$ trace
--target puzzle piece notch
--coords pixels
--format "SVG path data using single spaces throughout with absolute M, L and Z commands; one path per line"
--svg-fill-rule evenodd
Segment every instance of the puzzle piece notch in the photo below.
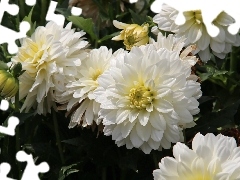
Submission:
M 18 151 L 16 155 L 16 159 L 20 162 L 27 162 L 27 164 L 22 176 L 21 180 L 30 180 L 28 179 L 35 180 L 40 180 L 38 174 L 39 173 L 45 173 L 49 171 L 49 165 L 45 162 L 40 163 L 39 165 L 35 165 L 35 163 L 33 159 L 32 154 L 28 154 L 23 151 Z
M 36 4 L 36 0 L 25 0 L 25 3 L 29 6 L 34 6 Z
M 7 175 L 10 171 L 11 167 L 9 164 L 4 162 L 5 163 L 1 163 L 0 166 L 0 179 L 3 180 L 16 180 L 14 179 L 7 177 Z
M 3 99 L 4 100 L 1 100 L 0 106 L 0 110 L 5 111 L 9 108 L 9 102 L 8 101 Z
M 50 3 L 46 17 L 46 20 L 49 21 L 53 21 L 60 26 L 63 26 L 64 25 L 65 17 L 63 15 L 59 14 L 55 14 L 55 10 L 57 6 L 58 2 L 52 1 Z M 82 9 L 77 7 L 72 7 L 71 10 L 71 14 L 75 16 L 77 16 L 81 15 L 82 11 Z
M 15 4 L 9 4 L 9 0 L 1 0 L 0 3 L 0 24 L 2 21 L 2 17 L 3 19 L 4 12 L 7 12 L 12 15 L 15 16 L 19 13 L 19 7 Z
M 224 11 L 228 14 L 233 18 L 235 19 L 235 23 L 230 25 L 228 28 L 229 33 L 233 34 L 234 36 L 239 31 L 240 25 L 240 10 L 239 12 L 238 8 L 240 5 L 240 1 L 238 0 L 223 1 L 213 0 L 207 2 L 207 3 L 203 1 L 181 0 L 156 0 L 152 3 L 151 8 L 151 10 L 156 13 L 159 13 L 163 4 L 166 4 L 170 6 L 179 11 L 178 15 L 175 20 L 176 25 L 183 25 L 186 21 L 185 17 L 182 13 L 186 11 L 197 10 L 201 10 L 202 14 L 202 18 L 207 30 L 209 35 L 212 37 L 216 37 L 219 33 L 220 31 L 217 26 L 214 25 L 213 22 L 222 11 Z
M 71 14 L 75 16 L 80 16 L 82 13 L 82 9 L 77 7 L 72 7 L 71 10 Z
M 26 34 L 30 28 L 30 24 L 28 22 L 24 21 L 20 23 L 20 32 L 16 32 L 4 26 L 0 25 L 0 44 L 7 43 L 8 43 L 8 50 L 10 54 L 14 54 L 18 52 L 18 47 L 15 42 L 18 38 L 19 39 L 26 37 Z
M 49 7 L 48 12 L 47 10 L 46 20 L 49 21 L 53 21 L 60 26 L 63 26 L 64 25 L 65 17 L 63 15 L 59 14 L 55 14 L 55 10 L 57 6 L 58 3 L 54 1 L 51 1 Z
M 8 135 L 13 136 L 15 135 L 15 131 L 16 127 L 19 123 L 19 119 L 17 117 L 11 116 L 8 120 L 8 127 L 0 126 L 0 133 Z
M 133 3 L 135 3 L 139 1 L 137 0 L 131 0 L 128 2 Z

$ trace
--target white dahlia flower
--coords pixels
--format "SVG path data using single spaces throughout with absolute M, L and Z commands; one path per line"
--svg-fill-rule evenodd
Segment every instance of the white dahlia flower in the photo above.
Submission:
M 180 55 L 181 62 L 182 62 L 185 67 L 186 65 L 186 73 L 188 73 L 188 69 L 195 65 L 198 60 L 196 57 L 197 56 L 189 55 L 190 54 L 195 50 L 196 50 L 196 46 L 192 45 L 191 45 L 187 47 L 183 50 L 183 49 L 185 45 L 186 38 L 184 36 L 180 37 L 176 37 L 176 35 L 170 34 L 167 37 L 165 36 L 160 32 L 157 35 L 157 41 L 153 40 L 155 39 L 150 38 L 149 43 L 154 45 L 156 49 L 159 49 L 164 48 L 170 51 L 178 52 Z
M 64 89 L 64 84 L 74 77 L 77 73 L 78 66 L 81 66 L 81 59 L 87 56 L 83 49 L 87 46 L 88 42 L 83 40 L 82 36 L 86 33 L 82 31 L 76 33 L 74 29 L 71 29 L 71 22 L 64 28 L 53 22 L 49 22 L 45 27 L 41 26 L 37 27 L 35 31 L 30 38 L 24 38 L 16 56 L 12 58 L 12 62 L 15 63 L 20 62 L 25 72 L 19 77 L 20 85 L 20 99 L 26 98 L 22 107 L 21 111 L 25 110 L 27 113 L 32 106 L 37 109 L 38 114 L 45 114 L 51 112 L 51 107 L 55 107 L 54 97 L 54 93 Z
M 237 147 L 235 139 L 231 137 L 227 137 L 220 134 L 216 136 L 212 133 L 204 136 L 199 133 L 194 137 L 192 144 L 192 149 L 190 149 L 184 144 L 178 142 L 173 148 L 173 152 L 174 158 L 170 157 L 164 157 L 159 164 L 159 169 L 153 171 L 154 180 L 240 180 L 240 147 Z
M 175 143 L 181 140 L 181 133 L 182 127 L 193 123 L 193 115 L 199 112 L 197 99 L 201 96 L 200 84 L 194 80 L 188 79 L 192 70 L 189 67 L 187 71 L 180 59 L 178 51 L 170 51 L 165 48 L 157 49 L 152 45 L 145 45 L 147 46 L 134 47 L 129 53 L 125 52 L 116 57 L 116 65 L 104 73 L 98 80 L 99 86 L 95 91 L 96 101 L 101 103 L 101 107 L 100 114 L 103 119 L 104 131 L 104 135 L 112 135 L 112 138 L 118 146 L 126 145 L 128 149 L 135 147 L 143 150 L 147 155 L 152 149 L 156 150 L 162 147 L 166 149 L 171 147 L 171 142 Z
M 185 24 L 179 26 L 175 24 L 175 20 L 177 16 L 178 12 L 177 10 L 163 3 L 162 9 L 160 13 L 154 16 L 153 21 L 158 24 L 158 28 L 165 31 L 169 31 L 175 33 L 179 37 L 184 35 L 187 39 L 186 40 L 186 46 L 190 44 L 196 44 L 197 48 L 195 52 L 199 54 L 200 58 L 205 62 L 209 60 L 211 56 L 210 50 L 211 48 L 212 53 L 221 59 L 225 58 L 227 53 L 231 52 L 233 46 L 240 46 L 240 35 L 233 35 L 229 33 L 227 29 L 230 24 L 234 23 L 234 19 L 224 12 L 223 12 L 214 20 L 213 24 L 217 26 L 220 31 L 219 35 L 215 37 L 211 37 L 208 33 L 205 25 L 202 19 L 201 10 L 183 12 L 184 13 L 186 20 Z M 156 27 L 151 31 L 156 32 Z
M 71 120 L 68 128 L 72 128 L 77 125 L 81 125 L 83 127 L 90 126 L 94 122 L 98 125 L 100 124 L 101 120 L 98 115 L 100 108 L 100 104 L 95 101 L 95 96 L 93 93 L 95 89 L 99 86 L 99 78 L 111 65 L 113 57 L 117 54 L 123 51 L 123 49 L 121 49 L 113 54 L 112 55 L 112 50 L 108 50 L 108 47 L 103 46 L 98 49 L 94 49 L 90 51 L 88 57 L 82 61 L 81 65 L 78 69 L 78 74 L 75 78 L 75 80 L 71 82 L 66 85 L 66 92 L 56 97 L 58 103 L 65 104 L 65 106 L 59 107 L 63 110 L 67 109 L 67 111 L 71 113 Z

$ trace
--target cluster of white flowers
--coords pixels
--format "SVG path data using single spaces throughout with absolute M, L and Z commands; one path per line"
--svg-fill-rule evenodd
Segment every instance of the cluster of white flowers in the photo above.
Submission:
M 197 81 L 199 78 L 191 73 L 191 67 L 197 62 L 197 58 L 189 54 L 195 49 L 192 45 L 183 50 L 185 38 L 178 38 L 172 35 L 166 37 L 159 33 L 156 42 L 151 38 L 149 44 L 143 45 L 139 47 L 133 47 L 129 52 L 122 49 L 120 49 L 113 53 L 111 49 L 104 47 L 97 49 L 86 49 L 88 42 L 81 38 L 85 33 L 72 31 L 69 23 L 65 28 L 57 26 L 54 22 L 50 22 L 44 27 L 38 27 L 33 35 L 29 38 L 24 39 L 18 54 L 13 58 L 12 62 L 21 62 L 23 66 L 24 74 L 20 76 L 20 99 L 26 97 L 21 110 L 29 111 L 30 108 L 36 108 L 38 114 L 45 114 L 51 112 L 51 108 L 56 106 L 56 103 L 61 104 L 58 108 L 60 110 L 67 110 L 67 114 L 72 117 L 68 128 L 72 128 L 78 125 L 85 127 L 102 123 L 104 127 L 104 134 L 108 136 L 112 134 L 112 138 L 118 146 L 126 145 L 128 149 L 134 148 L 139 148 L 146 153 L 150 153 L 152 149 L 170 148 L 171 144 L 183 140 L 182 129 L 194 126 L 193 116 L 199 112 L 198 103 L 197 99 L 201 96 L 200 84 Z
M 83 36 L 85 32 L 81 31 L 77 32 L 71 28 L 71 22 L 64 28 L 53 22 L 47 23 L 45 27 L 38 26 L 32 36 L 22 40 L 19 52 L 12 59 L 13 64 L 20 62 L 25 72 L 19 77 L 19 90 L 20 100 L 25 98 L 21 111 L 28 112 L 32 107 L 39 114 L 45 115 L 53 110 L 66 110 L 66 116 L 70 116 L 69 129 L 76 126 L 87 127 L 101 125 L 104 135 L 111 137 L 119 147 L 125 145 L 127 149 L 138 148 L 148 155 L 153 150 L 170 149 L 173 143 L 177 143 L 173 148 L 173 157 L 164 157 L 159 164 L 159 168 L 153 172 L 154 180 L 194 180 L 211 180 L 231 180 L 240 179 L 240 147 L 236 146 L 234 139 L 221 135 L 215 136 L 211 133 L 204 136 L 198 133 L 193 140 L 191 149 L 181 143 L 184 139 L 183 134 L 183 129 L 195 126 L 193 116 L 199 113 L 199 104 L 198 100 L 202 95 L 199 79 L 192 71 L 192 67 L 200 60 L 194 54 L 198 53 L 200 59 L 206 62 L 210 59 L 211 55 L 210 51 L 219 58 L 223 58 L 232 50 L 232 46 L 240 46 L 240 36 L 230 34 L 226 28 L 235 21 L 230 16 L 223 12 L 213 22 L 220 30 L 220 34 L 216 37 L 209 36 L 203 22 L 201 12 L 197 11 L 185 12 L 186 21 L 185 25 L 178 26 L 174 22 L 178 12 L 173 8 L 165 4 L 161 12 L 152 19 L 157 25 L 151 31 L 158 36 L 154 39 L 148 36 L 149 25 L 127 24 L 116 21 L 112 23 L 122 31 L 112 40 L 123 40 L 127 50 L 119 49 L 115 52 L 104 45 L 97 49 L 86 49 L 89 45 Z M 161 30 L 176 33 L 166 36 L 162 35 Z M 70 3 L 84 2 L 71 0 Z
M 216 136 L 212 134 L 208 134 L 204 136 L 199 133 L 193 138 L 192 144 L 192 150 L 184 144 L 178 142 L 173 148 L 173 152 L 174 158 L 170 157 L 164 157 L 159 164 L 159 169 L 153 171 L 154 180 L 205 180 L 236 180 L 240 179 L 240 147 L 237 147 L 236 142 L 234 138 L 224 136 L 220 134 Z
M 233 46 L 240 46 L 240 38 L 239 34 L 235 35 L 230 34 L 227 29 L 230 24 L 234 23 L 234 19 L 224 12 L 223 12 L 213 21 L 214 25 L 218 27 L 220 31 L 219 35 L 215 37 L 211 37 L 207 32 L 205 24 L 204 24 L 200 10 L 194 11 L 188 11 L 184 13 L 186 20 L 185 24 L 179 26 L 175 24 L 175 20 L 177 16 L 178 12 L 177 10 L 165 4 L 164 4 L 160 13 L 153 17 L 153 21 L 158 24 L 158 29 L 175 33 L 178 38 L 184 35 L 187 39 L 185 42 L 186 47 L 190 44 L 196 44 L 197 46 L 195 53 L 198 53 L 202 61 L 208 61 L 211 57 L 210 48 L 212 53 L 221 59 L 225 58 L 227 53 L 231 52 Z M 155 27 L 151 30 L 156 33 L 158 32 L 157 27 Z

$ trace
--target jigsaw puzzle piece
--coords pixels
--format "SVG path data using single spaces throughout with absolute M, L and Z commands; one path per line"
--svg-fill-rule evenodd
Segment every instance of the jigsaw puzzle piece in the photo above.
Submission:
M 207 3 L 206 3 L 202 1 L 182 0 L 156 0 L 152 3 L 151 8 L 151 10 L 156 13 L 160 13 L 162 5 L 166 4 L 177 10 L 179 12 L 175 20 L 175 24 L 178 25 L 183 25 L 186 21 L 186 19 L 184 15 L 184 12 L 189 11 L 196 11 L 200 10 L 202 15 L 202 18 L 207 30 L 208 34 L 212 37 L 216 37 L 219 33 L 220 31 L 217 26 L 214 25 L 213 22 L 217 17 L 223 10 L 224 7 L 222 6 L 220 1 L 212 0 Z
M 7 175 L 10 171 L 11 167 L 8 163 L 1 163 L 0 166 L 0 179 L 3 180 L 14 180 L 14 179 L 7 177 Z
M 64 25 L 65 17 L 63 15 L 59 14 L 55 14 L 55 10 L 57 6 L 58 3 L 54 1 L 51 1 L 49 7 L 46 17 L 46 20 L 49 21 L 53 21 L 60 26 L 63 26 Z
M 9 108 L 9 102 L 6 100 L 1 100 L 0 109 L 0 110 L 5 111 Z
M 232 17 L 235 21 L 233 24 L 229 25 L 228 29 L 229 33 L 234 34 L 232 35 L 236 35 L 239 31 L 240 27 L 240 12 L 238 7 L 240 7 L 240 0 L 230 0 L 226 2 L 227 4 L 225 6 L 224 11 Z
M 17 117 L 11 116 L 8 120 L 8 127 L 6 127 L 0 126 L 0 133 L 12 136 L 16 135 L 15 134 L 15 129 L 16 127 L 19 123 L 19 119 Z
M 8 12 L 10 14 L 14 16 L 18 14 L 19 12 L 19 7 L 15 4 L 9 4 L 9 0 L 1 0 L 0 3 L 0 23 L 1 23 L 4 13 L 4 12 Z
M 27 164 L 22 176 L 21 180 L 30 180 L 28 179 L 35 180 L 40 180 L 39 176 L 37 175 L 40 173 L 44 173 L 49 171 L 49 165 L 45 162 L 40 163 L 39 165 L 35 165 L 34 159 L 33 158 L 31 154 L 30 155 L 26 153 L 23 151 L 18 151 L 16 155 L 16 159 L 20 162 L 27 162 Z
M 0 25 L 0 44 L 7 43 L 8 43 L 8 50 L 10 54 L 14 54 L 17 53 L 18 49 L 18 47 L 15 42 L 18 38 L 19 39 L 26 37 L 26 34 L 27 32 L 30 28 L 30 24 L 28 22 L 24 21 L 20 23 L 20 32 L 16 32 L 4 26 Z
M 26 4 L 29 6 L 34 6 L 36 4 L 36 0 L 25 0 Z

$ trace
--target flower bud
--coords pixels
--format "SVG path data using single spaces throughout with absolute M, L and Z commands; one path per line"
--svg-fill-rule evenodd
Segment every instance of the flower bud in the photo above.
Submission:
M 14 96 L 17 92 L 19 87 L 18 79 L 13 76 L 12 74 L 5 70 L 0 70 L 0 95 L 5 98 L 9 98 Z
M 125 42 L 123 42 L 126 47 L 127 50 L 129 50 L 134 46 L 139 46 L 147 44 L 149 40 L 148 34 L 148 30 L 149 26 L 147 23 L 141 26 L 137 24 L 127 24 L 114 20 L 113 23 L 115 27 L 119 29 L 123 29 L 120 33 L 120 35 L 113 37 L 112 40 L 119 41 L 119 40 L 123 40 Z

